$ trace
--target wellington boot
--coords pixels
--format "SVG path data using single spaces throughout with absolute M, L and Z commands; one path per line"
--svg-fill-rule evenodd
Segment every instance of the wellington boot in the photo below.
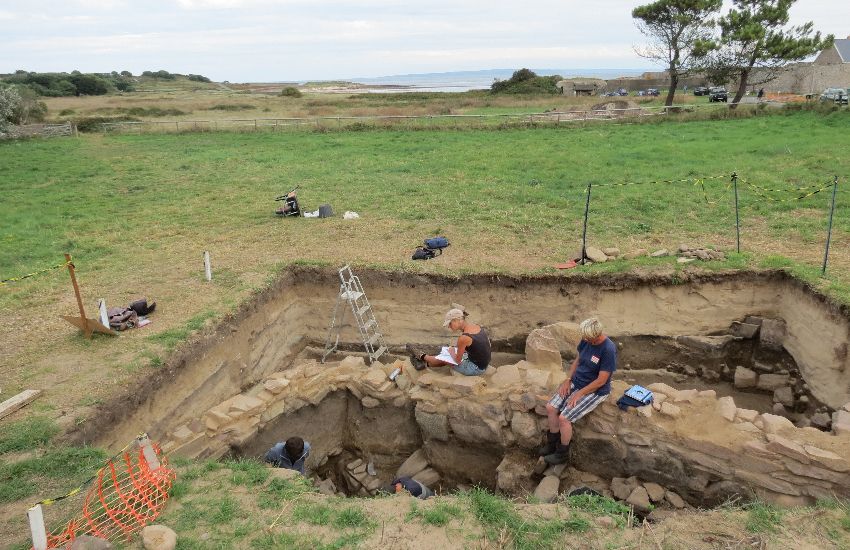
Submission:
M 569 445 L 564 445 L 558 442 L 555 452 L 544 457 L 545 462 L 551 465 L 557 465 L 566 463 L 569 459 Z
M 544 456 L 552 454 L 556 451 L 556 447 L 560 440 L 560 433 L 558 432 L 553 433 L 547 430 L 547 443 L 543 446 L 538 449 L 539 456 Z

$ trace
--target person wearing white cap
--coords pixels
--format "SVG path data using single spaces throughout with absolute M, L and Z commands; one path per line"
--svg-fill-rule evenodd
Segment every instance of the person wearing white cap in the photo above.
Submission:
M 409 344 L 407 348 L 413 358 L 414 367 L 418 370 L 422 370 L 427 366 L 434 367 L 449 366 L 459 373 L 468 376 L 476 376 L 483 375 L 491 359 L 491 344 L 486 331 L 483 327 L 466 320 L 468 315 L 461 307 L 454 307 L 446 313 L 443 325 L 451 330 L 460 332 L 456 346 L 448 348 L 449 353 L 455 361 L 455 364 L 444 361 L 435 356 L 422 353 Z

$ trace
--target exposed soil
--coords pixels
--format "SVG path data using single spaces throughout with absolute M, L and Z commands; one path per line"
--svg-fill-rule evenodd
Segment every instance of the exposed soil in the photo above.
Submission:
M 730 322 L 753 313 L 786 320 L 788 329 L 785 348 L 796 363 L 815 398 L 836 409 L 848 400 L 847 344 L 850 327 L 850 312 L 782 272 L 712 273 L 690 275 L 681 280 L 659 275 L 624 274 L 604 277 L 514 277 L 479 275 L 457 279 L 444 276 L 365 271 L 359 272 L 387 342 L 397 350 L 410 341 L 433 345 L 446 344 L 451 336 L 441 328 L 442 312 L 454 302 L 461 303 L 487 328 L 503 353 L 523 353 L 524 336 L 535 328 L 562 320 L 577 321 L 592 313 L 603 319 L 611 336 L 710 334 L 728 329 Z M 100 407 L 71 437 L 115 449 L 144 429 L 156 438 L 275 371 L 285 369 L 308 345 L 323 341 L 339 285 L 335 269 L 295 267 L 286 270 L 273 285 L 243 305 L 238 312 L 182 348 L 158 373 Z M 357 342 L 353 329 L 343 333 L 343 341 Z M 659 364 L 637 364 L 635 368 L 664 368 Z

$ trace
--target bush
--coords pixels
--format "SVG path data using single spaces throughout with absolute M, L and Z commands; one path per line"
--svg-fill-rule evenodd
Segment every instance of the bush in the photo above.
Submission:
M 139 122 L 139 119 L 130 117 L 84 117 L 74 121 L 79 132 L 85 132 L 89 133 L 102 131 L 101 124 L 113 122 Z
M 207 83 L 212 81 L 210 79 L 206 77 L 201 75 L 190 74 L 188 75 L 187 76 L 188 80 L 192 81 L 201 82 L 205 82 Z
M 294 97 L 298 98 L 303 96 L 302 92 L 294 87 L 290 86 L 282 89 L 279 95 L 286 97 Z
M 206 109 L 209 110 L 234 111 L 250 110 L 258 108 L 253 105 L 247 104 L 216 104 Z
M 491 86 L 491 93 L 497 94 L 501 93 L 506 94 L 546 94 L 553 95 L 560 94 L 560 91 L 555 84 L 563 78 L 559 75 L 545 76 L 540 76 L 528 69 L 524 68 L 514 72 L 510 79 L 503 81 L 496 81 Z
M 13 88 L 0 86 L 0 133 L 4 132 L 9 126 L 21 100 L 19 93 Z

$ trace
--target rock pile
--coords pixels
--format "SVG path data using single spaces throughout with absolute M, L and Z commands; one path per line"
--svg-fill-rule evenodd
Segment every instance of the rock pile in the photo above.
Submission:
M 379 464 L 392 464 L 404 447 L 407 458 L 400 468 L 378 467 L 374 477 L 362 459 L 349 460 L 343 466 L 352 491 L 369 494 L 401 472 L 428 484 L 482 483 L 516 495 L 534 492 L 545 501 L 577 484 L 592 485 L 595 479 L 639 479 L 626 498 L 641 503 L 660 497 L 656 484 L 664 489 L 664 500 L 675 506 L 676 497 L 667 497 L 668 491 L 695 505 L 714 503 L 730 494 L 755 495 L 772 502 L 794 505 L 834 496 L 850 496 L 850 403 L 834 415 L 832 435 L 812 428 L 796 428 L 787 418 L 737 407 L 732 397 L 717 398 L 715 390 L 678 390 L 663 383 L 647 386 L 656 393 L 654 405 L 620 411 L 614 403 L 628 386 L 615 378 L 612 397 L 576 425 L 570 465 L 579 470 L 550 468 L 540 472 L 545 483 L 534 477 L 537 447 L 546 428 L 545 404 L 564 377 L 560 350 L 574 348 L 578 333 L 574 324 L 560 323 L 535 330 L 527 341 L 527 360 L 500 367 L 482 377 L 463 377 L 446 370 L 415 371 L 407 361 L 366 366 L 361 358 L 350 357 L 338 363 L 320 364 L 310 361 L 271 375 L 256 386 L 209 409 L 200 420 L 181 425 L 166 438 L 163 451 L 191 457 L 220 457 L 246 443 L 271 422 L 317 408 L 331 392 L 344 392 L 348 401 L 340 421 L 303 423 L 304 438 L 313 441 L 333 435 L 335 443 L 315 446 L 307 465 L 314 470 L 340 451 L 360 449 Z M 781 389 L 780 373 L 757 373 L 756 387 Z M 404 371 L 394 383 L 387 376 L 398 367 Z M 741 383 L 748 373 L 741 371 Z
M 678 261 L 680 263 L 685 263 L 697 260 L 706 261 L 721 260 L 725 260 L 725 253 L 708 247 L 694 247 L 684 244 L 680 244 L 677 251 Z

